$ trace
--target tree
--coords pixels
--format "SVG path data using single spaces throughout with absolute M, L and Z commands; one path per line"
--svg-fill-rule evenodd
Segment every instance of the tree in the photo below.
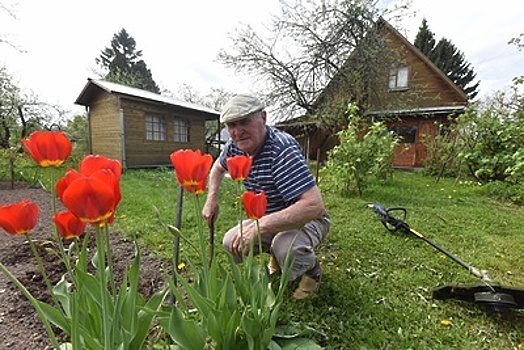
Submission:
M 277 119 L 304 114 L 316 115 L 317 97 L 324 91 L 327 84 L 336 76 L 345 81 L 345 85 L 352 88 L 347 94 L 350 100 L 360 105 L 368 93 L 369 81 L 374 78 L 380 65 L 376 64 L 377 59 L 388 56 L 383 54 L 383 41 L 377 36 L 376 23 L 380 11 L 376 5 L 378 1 L 370 0 L 328 0 L 320 2 L 312 0 L 282 0 L 282 14 L 274 17 L 268 27 L 267 37 L 257 34 L 251 26 L 246 25 L 239 29 L 232 38 L 232 46 L 236 52 L 221 51 L 217 59 L 228 67 L 252 76 L 265 94 L 266 102 L 277 107 Z M 343 117 L 348 100 L 338 102 L 339 108 L 336 113 Z M 351 56 L 354 60 L 349 70 L 346 63 Z
M 122 28 L 118 33 L 113 36 L 110 47 L 106 47 L 95 61 L 99 66 L 107 72 L 104 77 L 106 80 L 117 83 L 142 89 L 156 93 L 161 91 L 153 79 L 151 71 L 147 67 L 146 63 L 141 58 L 142 54 L 142 50 L 136 51 L 136 41 L 128 34 L 126 30 Z
M 478 89 L 480 81 L 473 83 L 476 77 L 471 64 L 467 62 L 463 53 L 457 49 L 451 41 L 445 38 L 440 39 L 435 45 L 434 33 L 429 30 L 426 19 L 423 19 L 422 24 L 419 28 L 419 32 L 415 38 L 414 45 L 423 53 L 445 74 L 459 87 L 460 87 L 470 99 L 474 99 L 478 93 Z
M 0 15 L 5 14 L 12 19 L 17 19 L 15 10 L 14 5 L 0 3 Z M 20 52 L 22 52 L 9 38 L 5 33 L 0 33 L 0 44 L 5 44 L 11 47 Z M 4 21 L 5 19 L 0 16 L 0 20 Z
M 429 58 L 429 55 L 435 46 L 436 42 L 434 37 L 434 33 L 430 30 L 427 24 L 427 20 L 424 18 L 417 34 L 414 41 L 414 45 L 423 53 Z

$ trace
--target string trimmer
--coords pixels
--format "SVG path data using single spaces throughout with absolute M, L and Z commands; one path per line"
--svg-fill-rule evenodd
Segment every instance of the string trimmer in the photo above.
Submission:
M 379 204 L 370 204 L 369 207 L 380 216 L 380 220 L 386 229 L 391 232 L 395 232 L 399 231 L 403 233 L 410 234 L 424 241 L 466 269 L 471 274 L 480 280 L 476 283 L 467 284 L 463 283 L 453 283 L 438 287 L 433 292 L 434 299 L 448 299 L 453 298 L 476 303 L 486 308 L 488 311 L 501 312 L 511 308 L 520 309 L 524 309 L 524 289 L 499 285 L 501 284 L 491 279 L 486 270 L 480 270 L 466 263 L 432 241 L 410 227 L 405 221 L 407 212 L 405 208 L 399 207 L 386 208 Z M 396 218 L 390 214 L 394 212 L 398 212 L 402 214 L 402 219 Z

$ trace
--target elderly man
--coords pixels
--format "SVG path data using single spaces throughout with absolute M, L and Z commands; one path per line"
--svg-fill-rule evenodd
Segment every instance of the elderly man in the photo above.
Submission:
M 284 264 L 288 249 L 293 263 L 290 272 L 290 281 L 302 276 L 299 284 L 293 295 L 297 299 L 303 299 L 318 290 L 321 277 L 321 269 L 313 249 L 323 240 L 330 228 L 330 220 L 325 208 L 321 195 L 299 145 L 292 136 L 266 124 L 266 114 L 265 107 L 258 98 L 250 95 L 236 95 L 225 104 L 219 120 L 225 124 L 230 137 L 218 159 L 214 163 L 210 173 L 208 194 L 202 213 L 208 224 L 212 225 L 219 214 L 218 197 L 219 187 L 227 170 L 227 157 L 238 155 L 248 155 L 252 157 L 252 166 L 248 177 L 243 182 L 248 190 L 258 192 L 264 190 L 268 201 L 266 215 L 259 220 L 260 233 L 254 222 L 246 221 L 241 235 L 239 226 L 234 227 L 224 235 L 223 246 L 240 262 L 250 244 L 251 240 L 255 239 L 254 246 L 257 250 L 258 234 L 261 234 L 263 250 L 271 254 L 269 266 L 271 273 L 278 273 Z M 244 242 L 240 241 L 243 236 Z

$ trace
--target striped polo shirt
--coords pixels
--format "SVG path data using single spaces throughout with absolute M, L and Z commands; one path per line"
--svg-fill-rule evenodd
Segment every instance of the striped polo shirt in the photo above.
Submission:
M 264 190 L 268 200 L 267 213 L 275 212 L 287 207 L 296 201 L 297 197 L 314 186 L 315 182 L 298 142 L 290 135 L 271 126 L 266 126 L 266 136 L 263 148 L 253 159 L 249 176 L 243 181 L 247 190 L 258 192 Z M 246 155 L 230 139 L 226 144 L 220 156 L 220 164 L 227 170 L 226 157 L 231 157 L 237 155 Z

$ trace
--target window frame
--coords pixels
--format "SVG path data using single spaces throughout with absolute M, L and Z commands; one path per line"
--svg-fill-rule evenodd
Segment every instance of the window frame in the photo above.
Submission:
M 401 67 L 392 68 L 390 69 L 388 79 L 388 87 L 390 91 L 400 91 L 409 89 L 409 79 L 410 71 L 409 66 L 399 66 Z
M 161 115 L 152 113 L 148 113 L 145 120 L 146 124 L 146 141 L 161 142 L 166 140 L 166 133 L 165 120 Z
M 173 141 L 179 143 L 189 143 L 190 141 L 190 124 L 188 120 L 187 119 L 179 118 L 174 118 L 173 121 Z

